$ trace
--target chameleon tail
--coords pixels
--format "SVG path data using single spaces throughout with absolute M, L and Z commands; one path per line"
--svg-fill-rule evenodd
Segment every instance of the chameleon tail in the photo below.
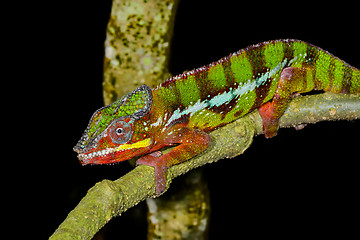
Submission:
M 360 70 L 350 65 L 336 57 L 326 51 L 314 46 L 309 46 L 312 56 L 309 58 L 313 58 L 312 65 L 313 80 L 315 84 L 315 89 L 317 89 L 337 93 L 349 93 L 351 94 L 360 93 Z

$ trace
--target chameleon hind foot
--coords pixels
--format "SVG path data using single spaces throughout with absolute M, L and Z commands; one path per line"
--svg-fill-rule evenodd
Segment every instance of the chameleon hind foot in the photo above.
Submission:
M 274 113 L 274 107 L 273 107 L 271 102 L 267 102 L 266 104 L 262 105 L 259 109 L 260 116 L 262 117 L 263 123 L 263 131 L 266 138 L 270 138 L 276 136 L 279 126 L 279 119 L 273 117 Z
M 279 121 L 281 117 L 287 108 L 292 98 L 302 92 L 308 92 L 314 89 L 314 80 L 311 68 L 307 68 L 287 67 L 282 71 L 276 91 L 273 98 L 271 102 L 267 102 L 259 108 L 259 112 L 262 118 L 263 122 L 263 131 L 266 138 L 270 138 L 276 136 L 279 126 Z

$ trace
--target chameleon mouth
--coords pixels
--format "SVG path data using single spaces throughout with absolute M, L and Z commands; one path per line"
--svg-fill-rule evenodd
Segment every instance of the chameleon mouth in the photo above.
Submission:
M 94 152 L 88 153 L 84 153 L 78 154 L 78 157 L 80 161 L 85 162 L 90 160 L 91 159 L 99 157 L 104 158 L 104 157 L 108 157 L 107 155 L 111 154 L 109 153 L 119 152 L 115 150 L 117 149 L 112 148 L 108 148 L 106 149 Z
M 107 148 L 102 150 L 78 154 L 78 158 L 81 162 L 83 165 L 88 164 L 94 164 L 103 162 L 107 160 L 109 161 L 111 159 L 115 160 L 114 157 L 115 154 L 121 154 L 121 152 L 128 150 L 141 148 L 150 146 L 150 138 L 147 138 L 143 140 L 132 144 L 123 144 L 119 146 L 111 148 Z

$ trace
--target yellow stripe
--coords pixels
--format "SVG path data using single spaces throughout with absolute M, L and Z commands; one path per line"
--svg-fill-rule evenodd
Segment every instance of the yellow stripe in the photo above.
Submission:
M 145 139 L 132 144 L 125 144 L 121 145 L 115 149 L 117 150 L 115 151 L 124 150 L 136 148 L 139 148 L 146 147 L 150 145 L 150 138 L 147 138 Z

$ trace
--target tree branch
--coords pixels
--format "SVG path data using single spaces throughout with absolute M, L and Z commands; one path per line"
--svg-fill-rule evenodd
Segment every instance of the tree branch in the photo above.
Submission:
M 71 211 L 65 220 L 49 239 L 91 239 L 94 234 L 113 217 L 118 216 L 141 201 L 149 197 L 155 197 L 155 188 L 154 169 L 148 166 L 140 165 L 124 176 L 115 181 L 105 180 L 98 183 L 88 191 L 87 195 L 83 198 L 75 209 Z M 181 164 L 171 167 L 168 172 L 167 181 L 167 186 L 169 186 L 172 179 L 189 171 L 200 166 L 226 158 L 231 158 L 241 154 L 251 145 L 252 140 L 255 135 L 262 134 L 262 120 L 257 110 L 242 118 L 216 130 L 210 133 L 212 141 L 211 146 L 203 153 Z M 326 93 L 323 94 L 294 98 L 281 120 L 280 127 L 291 127 L 300 124 L 332 120 L 352 120 L 360 118 L 360 95 L 350 95 Z
M 170 76 L 167 69 L 170 52 L 170 44 L 172 36 L 178 0 L 145 1 L 141 0 L 113 0 L 111 13 L 107 28 L 107 34 L 105 42 L 104 76 L 103 87 L 104 99 L 105 105 L 109 105 L 142 84 L 145 84 L 151 87 L 155 87 Z

